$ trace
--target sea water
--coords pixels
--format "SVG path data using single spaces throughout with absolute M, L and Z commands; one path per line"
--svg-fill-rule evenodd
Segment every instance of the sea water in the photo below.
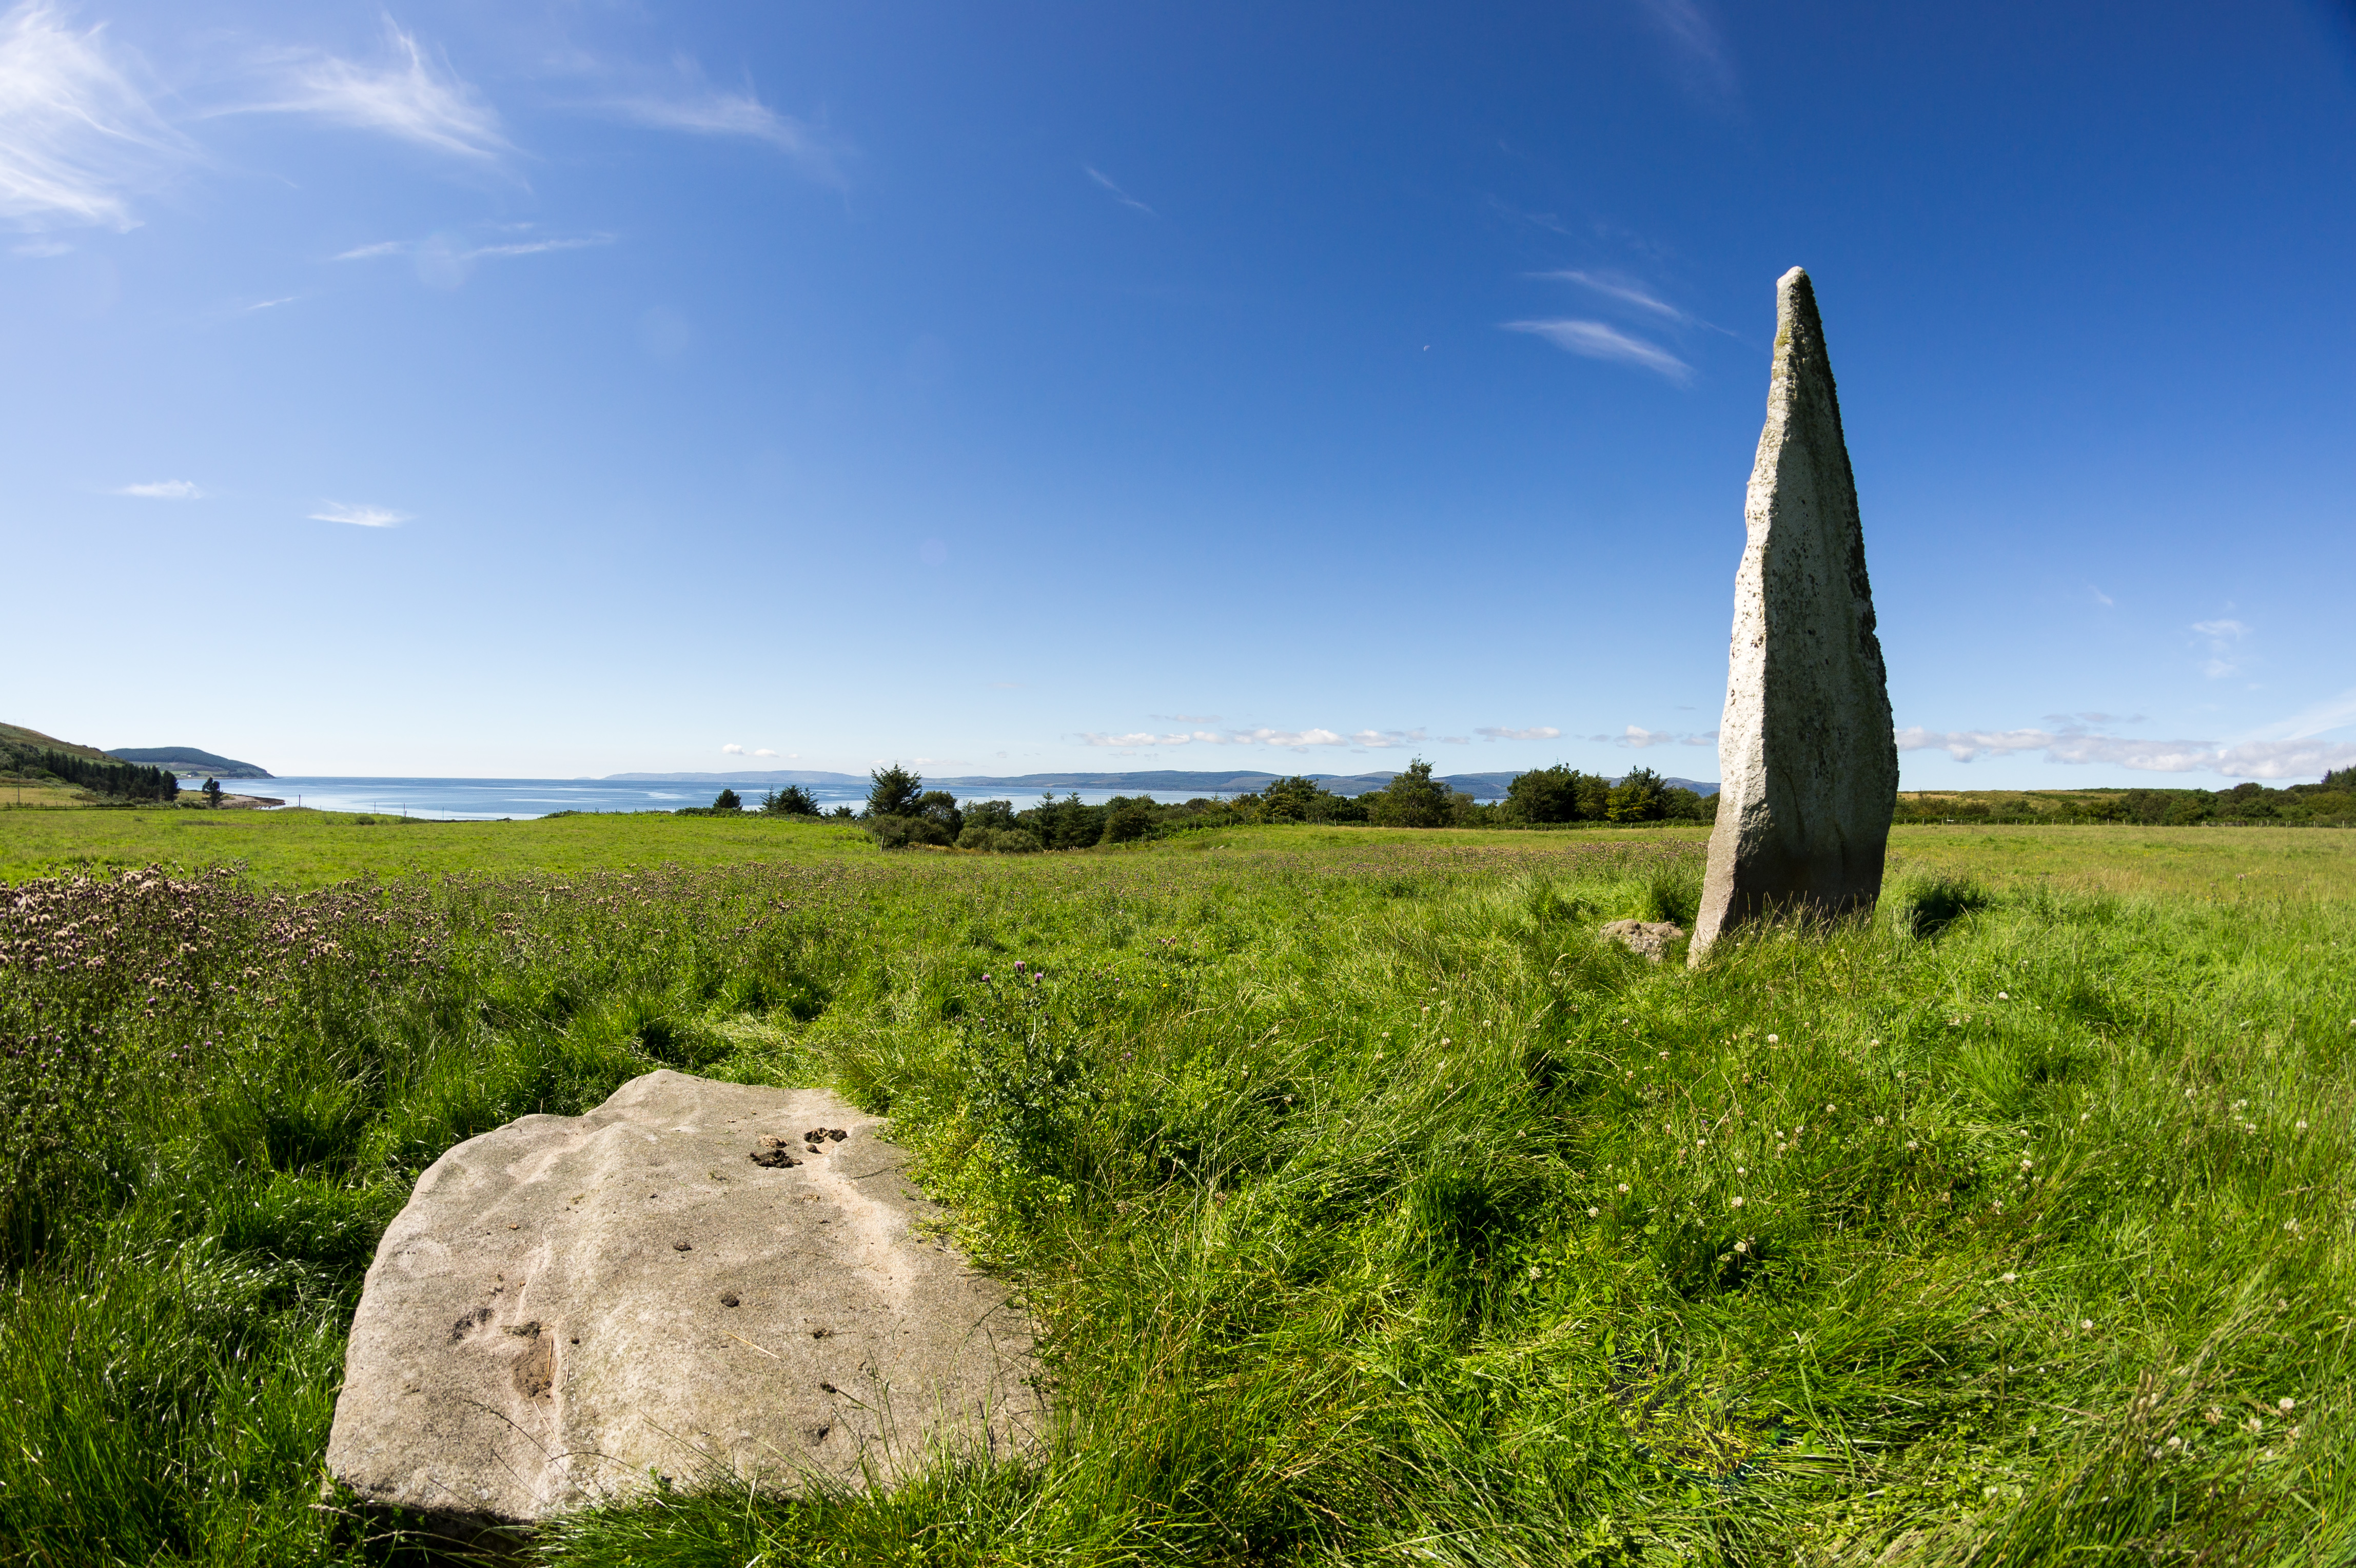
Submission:
M 651 780 L 350 778 L 305 778 L 222 780 L 224 791 L 283 800 L 285 806 L 451 820 L 527 819 L 563 811 L 664 811 L 711 805 L 722 786 L 713 783 Z M 841 805 L 862 809 L 867 795 L 864 781 L 858 784 L 803 786 L 825 811 Z M 1018 811 L 1038 803 L 1037 794 L 1005 789 L 959 794 L 963 804 L 985 798 L 1011 798 Z M 1100 804 L 1123 790 L 1082 789 L 1055 790 L 1057 800 L 1076 792 L 1085 803 Z M 757 806 L 766 787 L 732 785 L 746 807 Z M 202 778 L 182 779 L 183 791 L 202 789 Z

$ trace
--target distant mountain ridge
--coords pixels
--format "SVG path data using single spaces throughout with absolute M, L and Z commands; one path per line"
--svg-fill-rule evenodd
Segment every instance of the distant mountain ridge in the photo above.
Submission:
M 969 796 L 992 791 L 1051 791 L 1056 789 L 1109 789 L 1127 793 L 1183 795 L 1257 791 L 1284 776 L 1262 771 L 1204 771 L 1156 770 L 1134 772 L 1051 772 L 1006 777 L 926 777 L 926 785 Z M 604 776 L 603 782 L 658 782 L 779 787 L 797 784 L 859 788 L 868 784 L 866 776 L 821 770 L 762 771 L 675 773 L 632 772 Z M 1520 770 L 1435 776 L 1454 789 L 1482 800 L 1502 800 L 1511 780 Z M 1396 772 L 1386 771 L 1347 776 L 1319 774 L 1307 776 L 1333 793 L 1353 796 L 1387 787 Z M 1663 782 L 1704 795 L 1714 795 L 1720 786 L 1717 782 L 1672 778 Z
M 173 746 L 140 748 L 116 748 L 103 754 L 114 759 L 171 768 L 179 775 L 243 779 L 268 779 L 274 776 L 254 764 L 231 759 L 193 747 Z

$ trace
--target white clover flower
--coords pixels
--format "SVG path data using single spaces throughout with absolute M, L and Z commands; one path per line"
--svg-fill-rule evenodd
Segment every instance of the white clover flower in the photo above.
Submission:
M 2183 1446 L 2183 1439 L 2179 1436 L 2172 1436 L 2168 1440 L 2167 1447 L 2171 1450 L 2180 1450 Z
M 2302 1133 L 2308 1130 L 2308 1124 L 2305 1119 L 2299 1119 L 2295 1125 L 2295 1130 Z
M 1910 1150 L 1915 1150 L 1919 1149 L 1919 1143 L 1915 1140 L 1909 1139 L 1904 1146 Z
M 2079 1326 L 2081 1332 L 2091 1332 L 2094 1327 L 2094 1321 L 2090 1319 L 2081 1319 Z
M 2204 1413 L 2206 1421 L 2212 1425 L 2218 1423 L 2222 1419 L 2223 1412 L 2221 1407 L 2211 1405 Z
M 2000 1276 L 2001 1282 L 2008 1284 L 2017 1283 L 2018 1275 L 2016 1272 L 2008 1272 Z
M 1597 1218 L 1600 1214 L 1600 1208 L 1590 1206 L 1587 1210 L 1587 1214 L 1589 1218 Z
M 2279 1412 L 2287 1414 L 2297 1408 L 2297 1402 L 2295 1399 L 2286 1396 L 2278 1400 L 2276 1407 Z
M 1736 1174 L 1740 1176 L 1747 1176 L 1747 1167 L 1738 1165 Z
M 1750 1253 L 1751 1243 L 1748 1239 L 1736 1242 L 1733 1249 L 1737 1253 L 1745 1254 Z
M 1730 1199 L 1730 1206 L 1735 1208 L 1741 1208 L 1746 1201 L 1742 1196 L 1736 1196 Z
M 1779 1036 L 1772 1033 L 1766 1036 L 1766 1043 L 1772 1044 L 1778 1043 Z M 2351 1026 L 2356 1026 L 2356 1020 L 2351 1020 Z
M 2005 992 L 2000 991 L 1997 994 L 1997 1000 L 2008 1000 L 2008 993 Z
M 2264 1424 L 2262 1419 L 2252 1415 L 2244 1423 L 2247 1430 L 2254 1434 L 2261 1432 Z
M 1629 1193 L 1632 1189 L 1629 1184 L 1623 1182 L 1618 1185 L 1617 1190 L 1623 1194 Z

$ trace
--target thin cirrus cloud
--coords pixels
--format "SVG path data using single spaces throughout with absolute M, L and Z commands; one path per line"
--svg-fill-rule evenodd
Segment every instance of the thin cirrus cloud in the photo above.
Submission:
M 506 258 L 602 246 L 615 242 L 609 233 L 467 246 L 459 245 L 441 235 L 420 241 L 391 241 L 373 242 L 339 252 L 331 259 L 341 262 L 366 260 L 399 255 L 418 255 L 437 252 L 456 263 L 471 263 L 478 260 Z
M 2141 739 L 2098 733 L 2072 724 L 2057 730 L 2024 728 L 2003 731 L 1933 731 L 1917 725 L 1894 732 L 1900 751 L 1942 749 L 1956 761 L 1968 763 L 1985 756 L 2008 756 L 2043 752 L 2048 761 L 2068 765 L 2101 765 L 2136 770 L 2177 773 L 2210 770 L 2229 778 L 2267 779 L 2317 777 L 2333 769 L 2356 765 L 2356 745 L 2316 740 L 2312 732 L 2338 726 L 2329 721 L 2337 711 L 2340 723 L 2356 716 L 2356 691 L 2289 724 L 2311 733 L 2230 743 L 2198 739 Z
M 723 754 L 734 756 L 748 756 L 755 757 L 775 757 L 779 755 L 775 749 L 763 747 L 749 749 L 738 743 L 725 743 L 720 748 Z
M 1109 193 L 1122 204 L 1150 216 L 1159 216 L 1154 209 L 1131 196 L 1118 183 L 1093 166 L 1085 164 L 1081 167 L 1090 180 Z
M 2250 635 L 2253 628 L 2234 618 L 2218 618 L 2193 623 L 2190 628 L 2205 641 L 2210 656 L 2203 663 L 2203 672 L 2213 679 L 2239 673 L 2244 661 L 2234 654 L 2240 641 Z
M 115 489 L 112 493 L 119 496 L 142 499 L 180 500 L 202 499 L 206 493 L 194 481 L 175 479 L 126 485 Z
M 1424 730 L 1362 730 L 1347 736 L 1322 726 L 1297 731 L 1263 727 L 1226 732 L 1205 730 L 1163 733 L 1141 732 L 1119 735 L 1084 731 L 1078 738 L 1088 746 L 1124 749 L 1195 745 L 1216 746 L 1263 746 L 1295 750 L 1316 746 L 1342 746 L 1364 749 L 1404 746 L 1420 743 L 1426 738 Z
M 1514 321 L 1502 324 L 1504 329 L 1535 335 L 1568 352 L 1590 359 L 1631 364 L 1655 372 L 1675 384 L 1685 386 L 1692 378 L 1692 367 L 1657 345 L 1599 321 L 1566 318 Z
M 1473 733 L 1487 741 L 1526 740 L 1545 740 L 1558 738 L 1562 733 L 1558 727 L 1542 725 L 1525 728 L 1515 728 L 1496 726 L 1477 726 Z
M 1736 98 L 1740 87 L 1733 62 L 1722 35 L 1697 0 L 1639 0 L 1639 9 L 1672 48 L 1674 65 L 1687 92 L 1711 105 L 1725 105 Z
M 58 8 L 43 0 L 25 0 L 0 19 L 0 217 L 36 226 L 56 223 L 129 229 L 137 225 L 129 199 L 195 157 L 195 149 L 156 113 L 107 46 L 102 27 L 78 31 L 62 25 Z
M 1654 731 L 1630 724 L 1619 734 L 1601 734 L 1585 737 L 1592 742 L 1641 749 L 1671 744 L 1698 746 L 1715 746 L 1719 736 L 1717 731 L 1679 734 L 1663 731 Z
M 411 520 L 411 514 L 375 506 L 348 504 L 329 501 L 307 515 L 310 520 L 370 528 L 391 528 Z
M 604 106 L 608 112 L 643 126 L 701 135 L 742 138 L 762 143 L 785 155 L 811 177 L 834 185 L 841 182 L 844 148 L 834 138 L 804 121 L 767 107 L 754 93 L 705 90 L 680 97 L 639 96 L 612 100 Z
M 584 236 L 541 238 L 495 243 L 469 244 L 447 235 L 434 235 L 423 240 L 378 242 L 340 252 L 332 259 L 340 262 L 356 262 L 399 256 L 408 258 L 419 281 L 438 288 L 455 289 L 466 283 L 477 263 L 602 246 L 614 242 L 610 233 Z
M 274 62 L 272 96 L 262 101 L 232 105 L 218 113 L 296 113 L 382 134 L 440 153 L 485 166 L 515 150 L 504 135 L 497 112 L 443 62 L 431 59 L 416 38 L 387 20 L 386 59 L 372 65 L 323 53 L 297 55 Z
M 1616 276 L 1577 270 L 1558 270 L 1529 274 L 1534 280 L 1569 282 L 1610 299 L 1679 324 L 1687 324 L 1694 319 L 1687 312 L 1659 298 L 1638 284 Z

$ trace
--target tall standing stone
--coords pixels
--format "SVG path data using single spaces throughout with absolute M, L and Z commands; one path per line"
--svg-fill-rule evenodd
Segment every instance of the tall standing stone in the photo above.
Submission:
M 1778 320 L 1767 413 L 1746 498 L 1747 547 L 1738 576 L 1728 687 L 1719 736 L 1721 792 L 1690 955 L 1696 962 L 1719 934 L 1746 920 L 1780 911 L 1831 917 L 1872 907 L 1879 888 L 1899 774 L 1884 665 L 1876 630 L 1854 483 L 1817 306 L 1807 274 L 1796 266 L 1778 280 Z

